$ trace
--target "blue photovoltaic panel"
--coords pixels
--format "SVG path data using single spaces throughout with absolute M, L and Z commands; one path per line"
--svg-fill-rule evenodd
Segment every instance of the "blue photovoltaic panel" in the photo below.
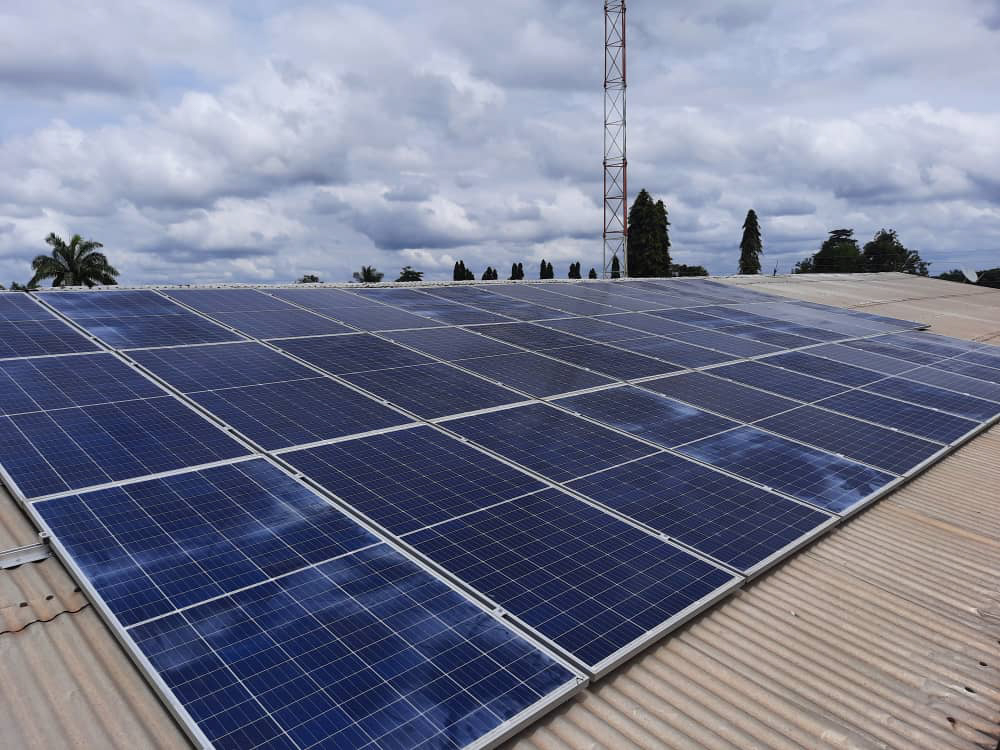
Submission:
M 817 341 L 828 342 L 840 340 L 844 338 L 843 334 L 816 327 L 778 321 L 772 325 L 778 331 L 799 336 Z
M 685 367 L 694 368 L 703 367 L 733 360 L 731 355 L 672 339 L 656 336 L 649 336 L 644 338 L 638 338 L 626 341 L 618 342 L 617 346 L 635 352 L 657 357 Z
M 482 742 L 517 715 L 541 710 L 574 689 L 576 676 L 447 586 L 387 546 L 379 545 L 133 628 L 129 634 L 215 747 L 219 750 L 325 748 L 453 750 Z
M 996 384 L 1000 384 L 1000 369 L 994 368 L 989 366 L 961 360 L 957 359 L 951 359 L 936 363 L 934 367 L 948 372 L 966 376 L 987 382 Z
M 678 448 L 681 452 L 725 470 L 837 513 L 844 513 L 895 479 L 892 475 L 816 449 L 749 427 L 742 427 Z
M 292 336 L 305 336 L 353 332 L 353 329 L 305 310 L 293 309 L 273 310 L 223 312 L 211 313 L 212 317 L 252 337 L 263 339 Z
M 736 357 L 751 357 L 780 351 L 779 347 L 736 336 L 732 336 L 716 331 L 706 331 L 672 334 L 671 337 L 681 341 L 721 351 Z
M 63 409 L 56 412 L 39 412 L 0 418 L 0 462 L 27 498 L 188 467 L 246 455 L 248 451 L 224 432 L 171 396 L 122 403 Z
M 858 390 L 854 390 L 820 401 L 817 405 L 845 414 L 870 421 L 943 443 L 950 443 L 964 436 L 977 427 L 976 422 L 920 406 Z
M 564 361 L 623 380 L 627 380 L 665 374 L 683 369 L 676 365 L 646 356 L 598 343 L 545 350 L 546 354 Z
M 581 390 L 614 382 L 609 378 L 565 363 L 527 352 L 523 353 L 463 360 L 458 364 L 483 376 L 538 397 L 544 397 Z
M 974 349 L 977 344 L 927 333 L 912 332 L 887 335 L 880 337 L 879 340 L 902 348 L 914 350 L 937 356 L 941 358 L 951 358 Z
M 70 318 L 79 321 L 94 318 L 167 315 L 176 314 L 184 312 L 183 308 L 161 295 L 151 290 L 127 290 L 93 291 L 62 290 L 58 291 L 37 293 L 38 298 L 42 300 Z
M 880 373 L 818 357 L 813 356 L 804 352 L 787 352 L 766 359 L 766 363 L 804 374 L 813 376 L 848 386 L 859 387 L 877 381 L 884 376 Z
M 96 351 L 98 346 L 61 320 L 50 319 L 27 321 L 0 321 L 0 359 Z
M 694 606 L 721 595 L 734 580 L 733 575 L 559 491 L 550 489 L 408 535 L 407 542 L 586 664 L 592 672 L 599 672 L 648 634 Z
M 657 335 L 674 335 L 689 332 L 697 332 L 701 330 L 690 325 L 645 313 L 622 313 L 624 314 L 602 315 L 600 320 Z
M 299 339 L 282 339 L 271 342 L 276 346 L 326 371 L 337 375 L 431 363 L 432 359 L 369 334 L 333 336 Z
M 849 386 L 844 386 L 766 364 L 771 359 L 761 361 L 745 361 L 713 369 L 711 374 L 802 401 L 811 402 L 848 390 Z
M 958 360 L 966 361 L 998 369 L 1000 369 L 1000 349 L 993 348 L 992 350 L 982 350 L 969 352 L 960 356 Z
M 880 338 L 844 342 L 844 345 L 850 347 L 896 359 L 911 362 L 914 367 L 923 364 L 931 364 L 941 360 L 942 356 L 925 353 L 892 345 Z
M 490 338 L 459 328 L 436 328 L 408 331 L 397 331 L 386 335 L 393 340 L 438 358 L 449 361 L 519 352 L 516 348 Z
M 810 534 L 831 519 L 826 514 L 671 454 L 662 453 L 588 476 L 570 483 L 570 487 L 619 512 L 694 548 L 707 555 L 745 572 Z
M 655 452 L 655 448 L 544 404 L 535 403 L 526 406 L 471 416 L 445 422 L 443 426 L 484 447 L 557 482 L 565 481 Z
M 395 534 L 402 534 L 538 490 L 544 486 L 540 481 L 430 427 L 423 426 L 281 454 L 283 459 L 366 516 Z
M 386 288 L 360 291 L 356 294 L 363 297 L 374 297 L 385 304 L 394 306 L 448 325 L 456 325 L 490 323 L 497 323 L 509 320 L 495 314 L 461 304 L 428 295 L 412 290 Z
M 0 321 L 7 322 L 12 322 L 38 320 L 51 320 L 54 316 L 50 311 L 40 305 L 28 294 L 21 292 L 0 292 Z
M 901 475 L 906 473 L 941 450 L 941 445 L 899 432 L 810 406 L 804 406 L 798 409 L 758 422 L 756 426 Z
M 573 396 L 558 400 L 559 405 L 664 446 L 672 447 L 708 436 L 735 427 L 738 423 L 701 410 L 659 394 L 629 386 L 620 388 L 611 388 Z
M 381 541 L 320 497 L 263 460 L 253 460 L 35 503 L 36 509 L 117 618 L 126 626 L 350 552 Z
M 76 356 L 63 356 L 14 360 L 0 363 L 0 415 L 49 410 L 161 396 L 165 393 L 160 387 L 107 352 Z
M 672 309 L 651 311 L 650 314 L 670 320 L 687 324 L 701 328 L 710 329 L 716 329 L 733 325 L 733 321 L 728 319 L 706 314 L 695 310 L 685 309 Z
M 267 450 L 285 448 L 394 426 L 410 422 L 409 418 L 384 406 L 378 402 L 328 378 L 312 379 L 226 389 L 192 394 L 193 399 L 213 414 Z
M 658 303 L 647 298 L 640 298 L 633 295 L 619 294 L 578 285 L 571 286 L 565 285 L 559 287 L 559 294 L 607 306 L 624 311 L 640 311 L 656 307 Z
M 358 299 L 357 304 L 334 309 L 328 309 L 303 303 L 307 307 L 334 318 L 347 325 L 365 331 L 372 331 L 406 329 L 438 326 L 442 323 L 387 306 Z
M 956 373 L 948 372 L 938 369 L 934 367 L 923 367 L 908 371 L 900 376 L 903 378 L 930 385 L 993 402 L 1000 403 L 1000 385 Z
M 547 291 L 540 285 L 524 285 L 505 284 L 491 287 L 491 291 L 509 297 L 557 309 L 577 315 L 593 315 L 614 312 L 615 308 L 586 301 Z
M 341 377 L 387 401 L 427 419 L 494 407 L 524 400 L 522 395 L 441 363 L 348 374 Z M 484 362 L 492 357 L 465 361 L 460 364 Z
M 543 325 L 563 332 L 573 334 L 597 341 L 608 343 L 617 343 L 632 339 L 649 337 L 644 332 L 619 326 L 603 320 L 592 318 L 568 318 L 563 320 L 547 321 Z
M 367 309 L 381 306 L 374 302 L 369 301 L 343 290 L 328 288 L 306 288 L 284 289 L 279 288 L 270 290 L 270 295 L 274 297 L 308 309 L 313 310 L 336 317 L 335 312 L 351 309 Z
M 275 351 L 257 343 L 241 343 L 130 351 L 129 356 L 174 387 L 185 393 L 317 377 L 316 372 Z
M 528 321 L 558 319 L 571 317 L 570 313 L 524 301 L 492 293 L 487 290 L 474 287 L 464 286 L 460 287 L 436 287 L 426 292 L 436 297 L 453 300 L 515 319 Z
M 814 345 L 816 340 L 802 336 L 749 324 L 740 324 L 717 328 L 719 332 L 769 344 L 785 349 L 792 349 L 807 346 Z
M 751 422 L 800 406 L 797 402 L 753 389 L 703 373 L 683 373 L 679 375 L 643 382 L 643 387 L 741 421 Z
M 584 339 L 539 325 L 528 323 L 512 323 L 508 324 L 485 326 L 470 329 L 477 332 L 511 344 L 535 351 L 586 344 Z
M 846 364 L 854 365 L 862 368 L 889 375 L 903 372 L 913 369 L 916 365 L 911 362 L 890 357 L 841 344 L 827 344 L 810 349 L 811 354 Z
M 226 312 L 253 312 L 269 310 L 295 310 L 294 306 L 273 296 L 254 289 L 170 289 L 165 291 L 168 296 L 200 311 L 210 314 Z
M 931 385 L 902 378 L 888 378 L 865 387 L 867 391 L 937 409 L 957 415 L 984 422 L 990 419 L 1000 412 L 1000 404 Z

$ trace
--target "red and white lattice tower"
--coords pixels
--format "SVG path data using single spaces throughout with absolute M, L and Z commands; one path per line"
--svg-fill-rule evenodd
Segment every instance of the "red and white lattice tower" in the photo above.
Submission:
M 619 259 L 622 277 L 627 276 L 627 241 L 628 235 L 627 216 L 628 212 L 626 138 L 626 0 L 605 3 L 605 76 L 604 183 L 604 221 L 603 232 L 604 254 L 604 278 L 610 277 L 614 257 Z

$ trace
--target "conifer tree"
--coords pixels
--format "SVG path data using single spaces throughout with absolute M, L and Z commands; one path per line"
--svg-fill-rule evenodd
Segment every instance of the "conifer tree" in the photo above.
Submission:
M 620 263 L 617 254 L 613 258 L 611 268 L 611 279 L 617 279 L 621 277 L 620 267 Z
M 746 217 L 743 227 L 743 235 L 740 245 L 741 253 L 739 261 L 739 274 L 758 274 L 761 269 L 760 257 L 762 250 L 760 230 L 757 216 L 754 210 L 750 209 Z
M 588 278 L 591 279 L 596 279 L 598 278 L 597 274 L 596 269 L 592 267 L 589 272 L 588 274 Z

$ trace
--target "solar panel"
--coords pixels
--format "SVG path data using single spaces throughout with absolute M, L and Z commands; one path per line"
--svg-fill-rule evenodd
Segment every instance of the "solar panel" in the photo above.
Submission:
M 553 308 L 578 315 L 595 315 L 614 312 L 615 308 L 609 306 L 586 301 L 547 291 L 539 285 L 518 285 L 506 284 L 491 287 L 491 291 L 506 296 Z
M 164 292 L 169 297 L 205 313 L 213 314 L 223 312 L 256 312 L 269 310 L 286 311 L 298 309 L 291 304 L 276 297 L 254 289 L 169 289 Z
M 348 325 L 364 331 L 380 331 L 410 329 L 439 326 L 440 322 L 389 307 L 372 305 L 365 307 L 354 307 L 328 312 L 331 316 Z
M 432 359 L 369 334 L 344 335 L 299 339 L 281 339 L 271 342 L 277 347 L 331 373 L 338 375 L 432 363 Z
M 713 349 L 738 357 L 751 357 L 780 351 L 779 347 L 715 331 L 709 330 L 672 334 L 671 337 L 681 341 Z
M 129 356 L 151 372 L 182 392 L 186 393 L 294 380 L 316 377 L 316 372 L 269 348 L 257 343 L 238 343 L 130 351 Z
M 943 443 L 950 443 L 964 436 L 977 427 L 977 422 L 949 415 L 939 411 L 857 390 L 852 390 L 821 401 L 817 405 L 845 414 L 870 421 Z
M 592 340 L 609 343 L 619 343 L 629 339 L 648 338 L 645 332 L 627 328 L 595 318 L 568 318 L 563 320 L 545 321 L 544 326 L 560 331 L 584 337 Z
M 912 369 L 916 366 L 911 362 L 867 351 L 842 344 L 826 344 L 809 350 L 812 355 L 821 357 L 846 364 L 850 364 L 873 371 L 889 375 L 901 373 Z
M 650 357 L 598 343 L 580 345 L 546 350 L 546 354 L 564 361 L 623 380 L 628 380 L 664 374 L 682 369 L 676 365 Z
M 749 427 L 742 427 L 678 448 L 681 452 L 740 476 L 839 514 L 846 513 L 858 507 L 868 498 L 895 479 L 891 474 Z
M 37 509 L 121 624 L 124 641 L 144 655 L 173 700 L 196 726 L 195 740 L 219 748 L 276 747 L 459 747 L 493 742 L 573 693 L 579 686 L 577 675 L 270 465 L 254 461 L 36 504 Z
M 1000 369 L 961 360 L 952 359 L 935 363 L 934 368 L 984 381 L 989 383 L 1000 384 Z
M 96 351 L 99 347 L 61 320 L 49 320 L 19 321 L 0 321 L 0 359 Z
M 950 358 L 972 350 L 975 345 L 944 337 L 938 337 L 933 334 L 912 332 L 914 333 L 899 333 L 882 336 L 879 340 L 902 348 L 922 352 L 942 358 Z
M 712 369 L 712 375 L 725 378 L 787 397 L 807 402 L 815 401 L 848 390 L 848 386 L 843 386 L 788 370 L 770 366 L 769 359 L 762 361 L 745 361 Z
M 656 336 L 641 338 L 621 342 L 617 345 L 628 350 L 657 357 L 689 368 L 698 368 L 730 361 L 734 359 L 731 355 L 672 339 Z
M 343 378 L 385 400 L 426 419 L 494 407 L 525 400 L 520 394 L 456 369 L 446 364 L 433 364 L 347 374 Z M 480 363 L 494 357 L 463 361 L 463 367 L 468 363 Z
M 227 325 L 237 329 L 248 336 L 264 339 L 293 336 L 307 336 L 342 333 L 351 333 L 353 329 L 305 310 L 290 309 L 286 310 L 269 310 L 246 312 L 242 311 L 212 313 L 212 317 Z
M 798 402 L 756 390 L 702 373 L 683 373 L 679 375 L 643 382 L 643 387 L 741 421 L 751 422 L 800 406 Z
M 1000 403 L 1000 385 L 984 381 L 957 373 L 943 371 L 935 367 L 922 367 L 905 372 L 900 377 L 909 380 L 935 386 L 962 394 L 970 395 L 980 399 Z
M 465 417 L 445 422 L 443 426 L 484 447 L 557 482 L 561 482 L 656 452 L 655 448 L 549 406 L 537 403 L 526 406 Z
M 902 475 L 940 451 L 942 446 L 916 437 L 810 406 L 804 407 L 757 422 L 757 426 L 891 472 Z
M 501 342 L 476 333 L 459 328 L 435 328 L 406 331 L 398 331 L 385 334 L 392 340 L 426 353 L 432 356 L 449 361 L 502 354 L 516 353 L 521 350 Z
M 693 326 L 644 313 L 621 313 L 623 314 L 604 315 L 599 318 L 600 320 L 657 335 L 665 335 L 672 336 L 677 334 L 697 332 L 701 330 Z
M 7 322 L 13 322 L 37 320 L 48 320 L 54 317 L 50 311 L 38 304 L 31 295 L 20 292 L 0 292 L 0 321 Z
M 1000 412 L 1000 404 L 931 385 L 907 379 L 893 377 L 882 380 L 865 387 L 867 391 L 907 401 L 982 422 L 989 420 Z
M 816 341 L 801 335 L 796 335 L 778 330 L 774 330 L 748 324 L 739 324 L 717 328 L 719 332 L 768 344 L 785 349 L 790 349 L 813 345 Z
M 201 406 L 267 450 L 307 444 L 400 425 L 412 421 L 408 417 L 327 378 L 310 379 L 224 389 L 197 393 L 192 396 Z
M 507 324 L 476 327 L 471 330 L 511 344 L 535 351 L 586 344 L 584 339 L 539 325 L 528 323 L 511 323 Z
M 523 352 L 518 354 L 477 358 L 463 361 L 459 364 L 465 368 L 536 397 L 546 397 L 608 384 L 614 381 L 602 375 L 532 353 Z
M 731 574 L 643 532 L 557 490 L 547 490 L 407 535 L 406 541 L 585 664 L 592 674 L 601 674 L 667 628 L 723 593 L 737 581 Z
M 620 310 L 633 311 L 647 310 L 658 305 L 657 303 L 647 298 L 640 298 L 597 289 L 579 285 L 562 285 L 557 288 L 559 294 L 611 307 Z
M 504 322 L 507 319 L 498 315 L 461 304 L 427 295 L 414 290 L 400 289 L 372 289 L 357 292 L 360 297 L 373 297 L 385 304 L 394 306 L 439 322 L 454 325 Z
M 164 395 L 164 390 L 107 352 L 76 356 L 63 356 L 23 359 L 0 362 L 0 415 L 49 410 L 160 396 Z
M 247 450 L 221 430 L 171 396 L 141 400 L 62 409 L 55 412 L 37 412 L 0 418 L 0 462 L 25 497 L 33 497 L 233 458 L 248 454 Z
M 667 447 L 673 447 L 735 427 L 738 423 L 695 408 L 657 393 L 627 386 L 620 388 L 609 388 L 559 399 L 555 403 L 622 430 Z
M 930 364 L 941 360 L 942 356 L 929 354 L 892 345 L 880 338 L 845 341 L 844 345 L 850 347 L 896 359 L 911 362 L 915 366 L 922 364 Z
M 429 427 L 420 427 L 375 435 L 349 441 L 282 453 L 282 458 L 361 513 L 392 533 L 403 534 L 541 489 L 544 485 L 538 480 Z
M 770 558 L 804 541 L 832 521 L 829 515 L 671 454 L 659 454 L 593 474 L 570 483 L 570 487 L 625 515 L 746 573 L 761 565 Z
M 962 355 L 957 359 L 960 361 L 965 361 L 998 369 L 1000 369 L 1000 352 L 995 353 L 983 350 L 970 352 Z
M 651 311 L 649 314 L 666 319 L 691 325 L 706 329 L 716 329 L 734 325 L 731 320 L 690 309 L 672 309 Z
M 803 352 L 788 352 L 767 358 L 766 362 L 792 371 L 810 375 L 847 386 L 860 387 L 876 381 L 884 376 L 880 373 L 814 356 Z
M 528 321 L 570 318 L 571 314 L 552 308 L 492 293 L 486 290 L 467 286 L 437 287 L 427 290 L 428 294 L 445 299 L 451 299 L 511 318 Z

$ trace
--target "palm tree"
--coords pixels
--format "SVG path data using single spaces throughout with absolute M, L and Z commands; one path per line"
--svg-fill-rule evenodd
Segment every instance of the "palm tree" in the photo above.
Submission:
M 376 283 L 381 281 L 384 275 L 383 273 L 378 271 L 373 266 L 362 266 L 361 271 L 353 273 L 353 281 L 359 283 Z
M 39 281 L 52 278 L 52 286 L 77 286 L 84 285 L 90 288 L 96 284 L 115 285 L 119 271 L 109 264 L 105 254 L 96 251 L 104 246 L 100 243 L 92 240 L 84 240 L 78 235 L 74 235 L 68 244 L 53 232 L 44 241 L 53 248 L 50 255 L 38 255 L 32 262 L 32 267 L 35 273 L 28 285 L 30 287 L 36 286 Z

